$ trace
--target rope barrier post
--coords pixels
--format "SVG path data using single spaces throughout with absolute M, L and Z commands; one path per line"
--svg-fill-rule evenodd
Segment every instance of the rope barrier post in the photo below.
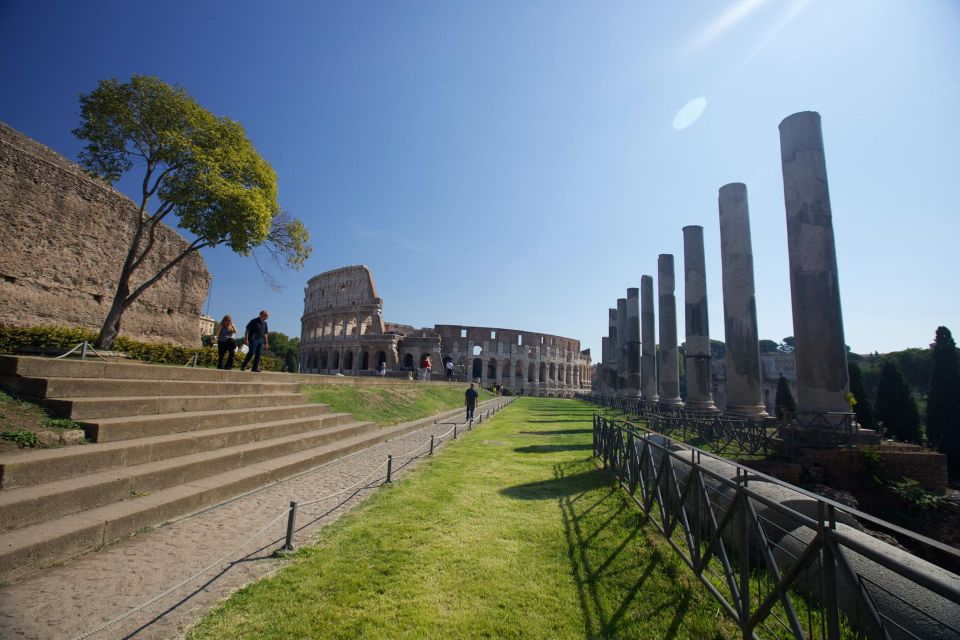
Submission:
M 86 340 L 85 339 L 82 343 L 81 348 L 81 360 L 85 359 L 87 354 L 87 350 L 88 344 Z
M 387 474 L 386 478 L 385 483 L 386 484 L 392 483 L 392 454 L 388 454 L 387 467 Z
M 429 455 L 432 456 L 434 452 L 434 448 L 435 436 L 431 433 L 430 440 L 430 444 Z
M 456 424 L 454 424 L 453 431 L 453 438 L 456 439 L 458 438 L 458 425 Z
M 296 518 L 298 505 L 297 501 L 293 500 L 290 503 L 289 510 L 285 542 L 282 548 L 283 551 L 290 551 L 294 550 L 293 541 L 296 523 Z

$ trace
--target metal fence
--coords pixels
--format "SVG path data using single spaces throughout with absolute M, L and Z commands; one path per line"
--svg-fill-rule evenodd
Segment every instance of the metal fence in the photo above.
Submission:
M 739 627 L 743 638 L 839 638 L 844 637 L 937 639 L 960 638 L 960 577 L 865 532 L 863 527 L 909 537 L 911 544 L 924 547 L 924 557 L 940 558 L 942 567 L 960 562 L 960 551 L 695 448 L 680 445 L 668 437 L 627 421 L 594 415 L 593 450 L 656 527 Z

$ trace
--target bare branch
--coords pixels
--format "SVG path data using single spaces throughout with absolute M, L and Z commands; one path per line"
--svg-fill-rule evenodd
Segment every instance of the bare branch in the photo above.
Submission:
M 128 307 L 147 289 L 173 269 L 189 255 L 197 252 L 202 248 L 210 246 L 215 246 L 215 243 L 206 242 L 198 238 L 185 249 L 175 258 L 161 269 L 152 277 L 140 285 L 128 296 L 124 302 L 124 308 Z

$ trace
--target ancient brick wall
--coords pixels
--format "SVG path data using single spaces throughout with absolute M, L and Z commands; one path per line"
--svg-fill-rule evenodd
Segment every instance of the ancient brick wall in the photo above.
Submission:
M 0 324 L 19 326 L 54 325 L 99 329 L 107 313 L 132 232 L 137 208 L 133 202 L 101 181 L 86 176 L 77 165 L 0 122 Z M 194 254 L 142 295 L 125 314 L 121 326 L 121 335 L 143 341 L 199 345 L 199 314 L 207 292 L 210 277 L 202 257 Z M 144 281 L 188 245 L 171 227 L 158 228 L 158 240 L 152 254 L 133 278 L 134 286 Z

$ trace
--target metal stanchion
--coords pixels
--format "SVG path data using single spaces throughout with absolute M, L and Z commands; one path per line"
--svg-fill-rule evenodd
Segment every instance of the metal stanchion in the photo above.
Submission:
M 435 437 L 432 433 L 430 439 L 430 444 L 429 455 L 433 455 L 434 451 L 434 447 Z
M 458 438 L 458 428 L 457 424 L 454 424 L 453 431 L 453 438 L 456 439 Z
M 392 454 L 388 454 L 387 469 L 387 474 L 386 478 L 385 483 L 392 483 Z
M 285 542 L 282 548 L 283 551 L 291 551 L 294 549 L 293 540 L 295 530 L 297 510 L 298 505 L 297 501 L 293 500 L 290 503 Z

